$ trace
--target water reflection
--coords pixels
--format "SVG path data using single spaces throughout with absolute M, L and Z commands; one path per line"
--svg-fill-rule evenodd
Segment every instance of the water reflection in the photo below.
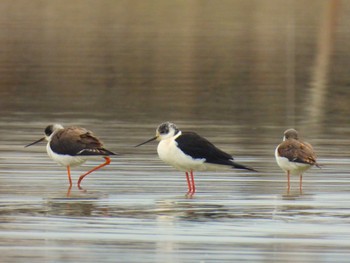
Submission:
M 322 24 L 320 24 L 317 45 L 317 50 L 313 70 L 312 81 L 311 79 L 310 99 L 307 107 L 307 111 L 309 116 L 308 120 L 313 120 L 309 124 L 310 128 L 319 128 L 319 124 L 323 122 L 326 99 L 327 94 L 329 94 L 328 87 L 329 89 L 329 72 L 331 64 L 332 54 L 334 46 L 336 26 L 339 16 L 340 0 L 334 0 L 332 1 L 328 1 L 327 6 L 325 3 L 323 14 Z
M 104 213 L 100 213 L 100 211 L 96 211 L 96 208 L 94 204 L 86 200 L 77 199 L 76 202 L 72 201 L 63 203 L 61 202 L 55 202 L 52 200 L 47 203 L 47 209 L 48 207 L 47 214 L 50 215 L 54 216 L 77 217 L 84 217 L 94 215 L 99 215 L 104 216 Z
M 346 100 L 347 90 L 337 90 L 325 96 L 324 88 L 318 86 L 324 82 L 330 63 L 338 66 L 337 60 L 330 61 L 333 49 L 339 50 L 339 46 L 332 47 L 334 41 L 333 34 L 347 25 L 347 16 L 340 10 L 340 6 L 345 10 L 348 5 L 345 1 L 311 1 L 307 9 L 303 3 L 289 1 L 288 5 L 274 4 L 270 1 L 227 2 L 221 5 L 182 2 L 178 8 L 168 8 L 168 4 L 144 5 L 137 2 L 106 2 L 83 8 L 77 3 L 72 5 L 65 0 L 27 6 L 25 14 L 10 1 L 4 1 L 2 10 L 11 10 L 3 14 L 4 20 L 13 21 L 13 15 L 17 18 L 18 24 L 10 24 L 0 35 L 6 48 L 1 56 L 3 77 L 0 88 L 2 94 L 0 107 L 4 111 L 22 114 L 33 113 L 31 120 L 46 118 L 51 122 L 55 119 L 66 119 L 67 114 L 75 118 L 98 117 L 102 116 L 116 120 L 127 120 L 159 123 L 165 120 L 215 120 L 243 124 L 256 128 L 262 125 L 305 125 L 325 103 L 330 110 L 325 114 L 338 109 L 332 102 L 338 101 L 348 110 Z M 320 128 L 326 128 L 330 118 L 318 118 L 313 122 L 320 122 Z M 342 68 L 332 67 L 332 75 L 337 72 L 342 73 Z M 332 77 L 325 86 L 332 86 L 335 81 Z M 312 116 L 303 114 L 305 106 Z M 340 51 L 346 55 L 346 46 L 342 46 Z M 305 100 L 305 92 L 310 93 L 310 99 Z M 75 15 L 74 7 L 82 11 Z M 19 26 L 26 21 L 24 28 Z
M 2 0 L 0 4 L 2 22 L 0 64 L 0 134 L 0 233 L 1 261 L 6 262 L 113 262 L 117 259 L 122 262 L 243 262 L 318 262 L 343 261 L 350 256 L 349 201 L 349 109 L 349 57 L 348 32 L 350 2 L 346 1 L 281 1 L 270 0 L 222 1 L 124 1 L 32 1 L 30 5 L 24 1 Z M 158 160 L 155 146 L 138 151 L 133 147 L 148 134 L 153 134 L 155 125 L 167 120 L 174 121 L 184 130 L 193 130 L 208 138 L 220 148 L 235 155 L 236 160 L 257 168 L 260 172 L 254 175 L 231 171 L 198 174 L 198 192 L 194 199 L 186 199 L 183 192 L 185 181 L 182 175 Z M 93 130 L 111 149 L 119 154 L 106 169 L 100 170 L 84 182 L 85 192 L 73 187 L 70 197 L 66 198 L 67 180 L 64 170 L 49 160 L 43 146 L 24 151 L 23 147 L 49 124 L 56 122 L 68 126 L 77 125 Z M 275 162 L 273 153 L 283 131 L 292 126 L 301 131 L 315 148 L 321 163 L 326 165 L 321 170 L 311 169 L 305 176 L 303 193 L 293 187 L 288 194 L 285 189 L 286 178 Z M 88 168 L 99 164 L 92 162 L 71 172 L 74 180 Z
M 202 222 L 224 221 L 231 220 L 241 221 L 255 219 L 259 220 L 278 219 L 280 220 L 284 218 L 295 219 L 299 216 L 307 215 L 311 218 L 321 217 L 329 213 L 329 211 L 321 212 L 320 210 L 321 204 L 315 202 L 313 194 L 304 195 L 298 194 L 288 194 L 282 195 L 279 199 L 277 196 L 263 197 L 259 199 L 255 198 L 250 201 L 246 200 L 233 200 L 229 198 L 218 203 L 216 199 L 209 201 L 205 198 L 201 200 L 171 199 L 159 200 L 154 203 L 139 205 L 118 204 L 118 199 L 113 199 L 95 195 L 92 198 L 90 193 L 90 195 L 73 198 L 51 198 L 42 200 L 38 200 L 34 203 L 28 202 L 24 205 L 20 204 L 20 200 L 12 200 L 12 206 L 3 205 L 0 210 L 0 214 L 4 217 L 29 215 L 38 216 L 55 216 L 71 218 L 106 217 L 112 218 L 147 219 L 166 218 L 167 221 Z M 313 207 L 312 203 L 317 204 L 318 207 Z
M 154 127 L 150 124 L 136 126 L 129 123 L 114 124 L 105 120 L 94 120 L 93 125 L 112 149 L 118 149 L 122 154 L 114 158 L 110 166 L 96 173 L 85 182 L 85 191 L 80 191 L 74 187 L 70 197 L 66 199 L 67 182 L 63 169 L 52 163 L 45 152 L 45 147 L 23 153 L 23 146 L 44 124 L 35 122 L 29 130 L 12 135 L 12 131 L 20 130 L 22 123 L 18 120 L 1 125 L 6 139 L 2 147 L 6 150 L 10 147 L 7 141 L 18 141 L 16 146 L 7 154 L 2 156 L 0 192 L 2 196 L 0 213 L 5 224 L 0 229 L 2 236 L 0 243 L 14 246 L 21 240 L 41 240 L 43 233 L 49 243 L 35 242 L 31 245 L 38 248 L 44 247 L 54 251 L 46 253 L 49 259 L 66 258 L 71 261 L 81 252 L 92 246 L 96 248 L 87 252 L 87 258 L 94 258 L 105 254 L 126 256 L 138 252 L 138 258 L 147 255 L 157 259 L 182 260 L 197 257 L 209 260 L 215 257 L 224 260 L 237 257 L 242 249 L 252 252 L 258 248 L 264 251 L 280 251 L 279 258 L 288 259 L 290 253 L 303 247 L 307 251 L 316 251 L 321 248 L 333 255 L 333 246 L 342 246 L 345 252 L 348 247 L 340 237 L 349 233 L 347 226 L 350 216 L 347 208 L 348 196 L 347 171 L 349 165 L 346 158 L 341 159 L 323 149 L 324 145 L 329 148 L 329 141 L 318 140 L 321 156 L 329 156 L 323 160 L 327 165 L 321 169 L 311 169 L 305 176 L 303 194 L 293 185 L 298 183 L 292 176 L 292 190 L 287 194 L 285 176 L 273 159 L 274 141 L 279 142 L 281 138 L 272 139 L 275 129 L 270 129 L 267 138 L 263 138 L 258 148 L 253 147 L 248 136 L 237 132 L 245 129 L 236 126 L 224 125 L 182 124 L 207 136 L 229 152 L 232 146 L 237 154 L 237 160 L 257 166 L 261 172 L 253 175 L 237 172 L 204 172 L 198 174 L 198 197 L 187 199 L 182 191 L 185 186 L 183 175 L 159 161 L 154 146 L 139 152 L 132 147 L 144 137 L 145 131 L 153 131 Z M 75 181 L 81 172 L 95 166 L 99 162 L 92 162 L 74 170 L 72 175 Z M 346 137 L 341 135 L 334 143 L 340 149 L 346 146 Z M 78 246 L 72 252 L 65 242 L 71 240 Z M 30 251 L 27 256 L 40 257 L 40 252 Z M 206 248 L 211 254 L 207 257 L 201 253 Z M 332 244 L 317 241 L 333 239 Z M 89 120 L 82 120 L 81 125 L 91 124 Z M 14 250 L 9 250 L 8 255 L 16 254 Z M 284 243 L 282 251 L 278 243 Z M 130 136 L 126 143 L 125 134 Z M 100 244 L 107 244 L 108 249 Z M 29 244 L 21 241 L 24 246 Z M 193 254 L 187 252 L 189 248 Z M 61 253 L 54 252 L 67 250 Z

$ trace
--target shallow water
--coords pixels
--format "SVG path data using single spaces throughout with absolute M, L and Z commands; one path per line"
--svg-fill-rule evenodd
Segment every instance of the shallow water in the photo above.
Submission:
M 302 2 L 288 1 L 223 1 L 219 5 L 211 1 L 118 1 L 73 1 L 63 1 L 34 1 L 31 7 L 24 1 L 1 1 L 0 7 L 2 27 L 1 36 L 3 51 L 0 55 L 0 108 L 2 112 L 0 119 L 0 246 L 2 262 L 314 262 L 346 262 L 350 256 L 349 133 L 348 114 L 350 110 L 349 99 L 348 18 L 349 3 L 344 1 L 309 1 L 307 8 Z M 158 124 L 168 120 L 174 121 L 180 129 L 196 131 L 222 149 L 233 154 L 237 162 L 256 168 L 260 172 L 232 171 L 204 172 L 195 173 L 197 192 L 191 200 L 185 196 L 187 188 L 184 174 L 162 163 L 156 155 L 156 142 L 137 148 L 133 146 L 152 137 Z M 66 170 L 48 159 L 44 143 L 27 148 L 23 146 L 41 137 L 46 126 L 56 121 L 66 126 L 77 125 L 93 130 L 104 142 L 107 148 L 118 153 L 110 165 L 87 176 L 82 183 L 83 191 L 74 186 L 69 197 Z M 303 192 L 298 191 L 298 177 L 292 177 L 292 191 L 286 192 L 286 177 L 274 161 L 274 149 L 281 140 L 284 130 L 290 126 L 300 130 L 302 137 L 314 145 L 322 169 L 312 168 L 304 174 Z M 102 162 L 97 159 L 72 169 L 73 182 L 77 181 L 79 175 Z

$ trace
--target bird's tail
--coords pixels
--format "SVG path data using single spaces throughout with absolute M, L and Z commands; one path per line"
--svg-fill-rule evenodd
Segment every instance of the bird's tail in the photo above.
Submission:
M 316 162 L 315 165 L 316 167 L 321 168 L 323 167 L 323 165 Z
M 115 153 L 106 149 L 104 149 L 105 155 L 119 155 Z
M 233 162 L 231 162 L 232 167 L 235 168 L 239 169 L 243 169 L 251 171 L 258 172 L 258 171 L 254 169 L 240 164 Z

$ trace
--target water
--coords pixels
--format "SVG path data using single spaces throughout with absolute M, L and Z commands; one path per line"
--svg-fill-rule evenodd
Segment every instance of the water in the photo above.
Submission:
M 0 85 L 0 219 L 1 262 L 314 262 L 347 262 L 350 254 L 349 161 L 349 59 L 348 30 L 350 2 L 344 1 L 309 1 L 307 6 L 301 1 L 201 1 L 32 1 L 30 6 L 26 1 L 4 1 L 0 3 L 1 20 Z M 241 171 L 201 172 L 195 173 L 197 192 L 192 200 L 185 197 L 187 188 L 184 174 L 162 163 L 156 155 L 156 142 L 137 148 L 133 146 L 153 136 L 158 124 L 168 120 L 175 122 L 180 129 L 196 131 L 224 150 L 233 154 L 238 162 L 259 169 L 258 173 Z M 44 144 L 23 148 L 29 143 L 41 137 L 46 126 L 55 121 L 66 126 L 77 125 L 93 130 L 104 142 L 107 148 L 118 153 L 110 165 L 87 176 L 82 183 L 84 192 L 74 186 L 69 198 L 66 171 L 47 158 Z M 286 192 L 286 177 L 274 161 L 274 149 L 281 140 L 284 130 L 291 127 L 299 129 L 303 138 L 314 145 L 323 169 L 313 168 L 304 175 L 303 192 L 298 191 L 298 177 L 292 177 L 292 190 Z M 90 168 L 99 164 L 101 160 L 94 160 L 72 170 L 73 181 Z

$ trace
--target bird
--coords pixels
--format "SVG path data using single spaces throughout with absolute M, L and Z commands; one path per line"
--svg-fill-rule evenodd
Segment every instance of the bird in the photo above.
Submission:
M 206 139 L 194 132 L 181 132 L 174 123 L 168 122 L 164 122 L 157 127 L 156 132 L 156 136 L 146 141 L 135 146 L 135 148 L 155 140 L 159 141 L 157 148 L 158 155 L 161 160 L 177 169 L 177 170 L 185 172 L 188 189 L 187 196 L 192 197 L 196 190 L 193 171 L 204 171 L 217 170 L 221 168 L 231 168 L 244 169 L 252 171 L 256 171 L 256 170 L 234 162 L 234 158 L 229 154 L 221 150 Z
M 46 140 L 47 144 L 46 148 L 48 156 L 54 161 L 61 165 L 66 167 L 69 181 L 69 193 L 72 186 L 72 183 L 70 167 L 75 166 L 80 166 L 92 157 L 101 156 L 105 159 L 105 162 L 95 167 L 79 177 L 77 184 L 79 189 L 82 189 L 80 185 L 83 179 L 90 173 L 110 164 L 111 161 L 109 156 L 116 154 L 104 148 L 103 143 L 90 131 L 84 128 L 78 127 L 71 127 L 65 128 L 60 124 L 51 124 L 46 127 L 44 131 L 45 135 L 44 137 L 25 146 L 28 147 L 43 141 Z
M 300 178 L 299 185 L 300 192 L 302 189 L 302 177 L 304 172 L 309 169 L 313 166 L 320 167 L 316 160 L 316 155 L 311 144 L 310 144 L 299 139 L 298 133 L 294 128 L 288 129 L 284 132 L 283 142 L 278 145 L 275 150 L 275 155 L 276 161 L 279 167 L 287 173 L 287 190 L 290 191 L 290 175 L 299 175 Z

